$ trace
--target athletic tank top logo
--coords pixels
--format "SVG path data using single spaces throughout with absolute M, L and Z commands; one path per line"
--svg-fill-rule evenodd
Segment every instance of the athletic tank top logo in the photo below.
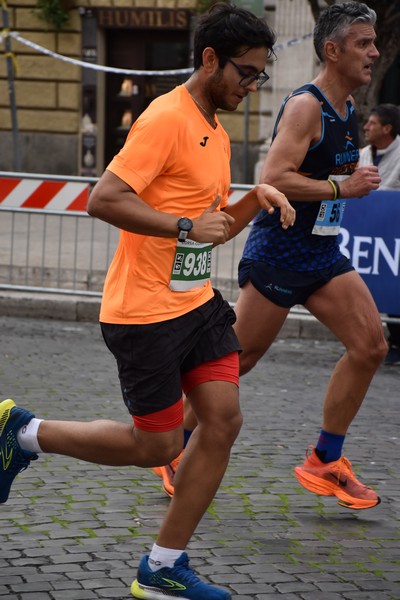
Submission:
M 356 163 L 359 158 L 359 149 L 355 147 L 353 141 L 353 137 L 351 136 L 349 130 L 344 137 L 344 151 L 342 152 L 336 153 L 335 158 L 335 166 L 351 163 Z

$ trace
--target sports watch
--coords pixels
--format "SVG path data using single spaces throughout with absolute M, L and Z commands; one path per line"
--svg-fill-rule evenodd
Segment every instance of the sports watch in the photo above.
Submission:
M 178 220 L 177 224 L 179 232 L 178 236 L 178 240 L 182 242 L 186 241 L 187 237 L 193 226 L 193 225 L 192 221 L 188 218 L 184 217 L 182 217 Z

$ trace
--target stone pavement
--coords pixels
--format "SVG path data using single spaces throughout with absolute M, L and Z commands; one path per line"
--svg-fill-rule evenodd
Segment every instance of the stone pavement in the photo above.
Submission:
M 362 479 L 378 489 L 383 501 L 376 509 L 354 512 L 339 507 L 333 498 L 318 497 L 300 488 L 293 474 L 293 466 L 302 462 L 306 445 L 315 443 L 319 432 L 322 398 L 327 379 L 343 348 L 335 340 L 281 337 L 257 367 L 241 380 L 241 399 L 245 422 L 221 488 L 189 545 L 190 562 L 204 580 L 229 587 L 235 600 L 297 600 L 400 600 L 400 423 L 399 398 L 400 368 L 381 367 L 371 386 L 366 399 L 347 437 L 345 451 Z M 160 489 L 160 480 L 148 469 L 102 467 L 55 455 L 43 455 L 17 478 L 8 503 L 0 506 L 0 600 L 129 600 L 129 587 L 141 555 L 150 547 L 169 502 Z M 126 420 L 114 361 L 104 344 L 97 323 L 25 318 L 1 315 L 0 398 L 12 397 L 39 417 L 69 419 L 113 418 Z

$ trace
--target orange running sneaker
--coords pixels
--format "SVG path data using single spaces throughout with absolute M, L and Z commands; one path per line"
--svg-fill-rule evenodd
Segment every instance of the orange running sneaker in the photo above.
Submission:
M 152 469 L 163 481 L 162 490 L 171 498 L 174 494 L 174 476 L 177 469 L 184 450 L 182 450 L 180 454 L 170 463 L 164 466 L 158 467 L 153 467 Z
M 306 452 L 306 459 L 302 466 L 298 466 L 293 469 L 300 484 L 308 490 L 319 495 L 330 496 L 336 496 L 338 499 L 338 504 L 343 507 L 358 510 L 372 508 L 380 503 L 380 497 L 370 488 L 358 481 L 353 471 L 350 461 L 344 457 L 332 462 L 324 463 L 319 459 L 315 451 L 314 447 L 310 446 Z

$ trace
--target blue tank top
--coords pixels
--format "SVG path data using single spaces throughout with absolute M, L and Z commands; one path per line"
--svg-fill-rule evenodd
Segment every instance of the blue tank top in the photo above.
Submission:
M 296 221 L 293 227 L 283 230 L 280 223 L 280 214 L 278 210 L 271 216 L 264 209 L 259 212 L 254 221 L 244 248 L 243 258 L 265 262 L 275 267 L 302 272 L 327 268 L 339 260 L 341 255 L 336 235 L 317 235 L 312 231 L 321 209 L 321 201 L 290 201 L 296 211 Z M 294 96 L 305 93 L 309 93 L 315 96 L 321 104 L 321 126 L 322 132 L 319 141 L 310 147 L 299 170 L 304 176 L 324 181 L 331 175 L 349 176 L 354 172 L 359 156 L 358 126 L 353 104 L 349 99 L 346 103 L 346 115 L 344 119 L 337 113 L 318 87 L 312 84 L 306 84 L 293 92 L 284 100 L 275 124 L 273 138 L 275 138 L 278 125 L 287 102 Z

